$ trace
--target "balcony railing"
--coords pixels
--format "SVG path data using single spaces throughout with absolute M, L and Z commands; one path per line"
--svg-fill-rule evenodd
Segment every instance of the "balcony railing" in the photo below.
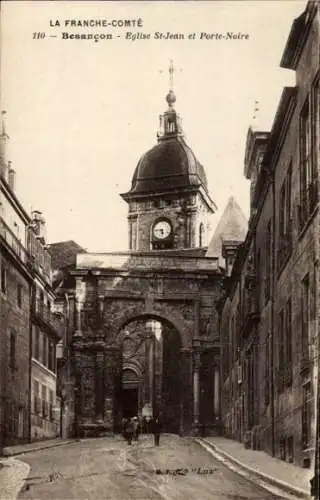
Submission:
M 30 261 L 30 257 L 25 247 L 22 243 L 5 222 L 1 217 L 0 220 L 0 235 L 1 237 L 13 251 L 16 255 L 23 263 L 27 265 Z
M 0 217 L 0 236 L 13 251 L 23 264 L 27 265 L 31 269 L 36 271 L 39 273 L 45 278 L 47 282 L 51 283 L 51 267 L 50 262 L 49 255 L 47 250 L 42 249 L 43 253 L 43 258 L 42 260 L 37 257 L 32 255 L 29 251 L 29 246 L 23 244 L 6 223 L 3 218 Z
M 60 338 L 62 338 L 64 333 L 64 323 L 63 318 L 61 318 L 59 314 L 53 312 L 46 307 L 44 303 L 37 299 L 35 303 L 34 313 L 37 318 L 41 320 L 41 322 L 50 327 L 51 330 Z

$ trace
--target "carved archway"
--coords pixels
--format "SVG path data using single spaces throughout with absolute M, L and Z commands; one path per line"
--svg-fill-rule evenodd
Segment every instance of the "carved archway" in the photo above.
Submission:
M 136 320 L 146 319 L 154 319 L 172 326 L 180 335 L 181 347 L 186 348 L 191 348 L 192 344 L 192 330 L 190 326 L 179 314 L 167 313 L 164 307 L 162 310 L 147 308 L 143 311 L 138 307 L 136 308 L 125 311 L 118 321 L 116 327 L 117 332 L 116 337 L 118 345 L 121 346 L 123 342 L 125 334 L 125 326 Z
M 137 415 L 143 417 L 159 415 L 162 419 L 165 431 L 179 433 L 182 416 L 182 406 L 180 400 L 182 392 L 181 387 L 181 358 L 182 338 L 179 331 L 168 319 L 161 316 L 156 312 L 152 312 L 133 314 L 131 309 L 131 314 L 126 313 L 122 319 L 119 333 L 117 337 L 121 354 L 122 365 L 120 370 L 122 379 L 125 375 L 125 371 L 132 369 L 138 374 L 136 398 L 138 398 Z M 130 398 L 134 391 L 134 386 L 131 391 L 126 389 L 125 384 L 121 383 L 122 390 L 119 396 L 119 400 L 117 420 L 119 421 L 131 412 L 135 411 L 136 405 Z M 157 328 L 152 330 L 152 325 Z

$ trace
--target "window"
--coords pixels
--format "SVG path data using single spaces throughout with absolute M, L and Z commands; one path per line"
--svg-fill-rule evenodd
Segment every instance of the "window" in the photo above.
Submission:
M 260 270 L 261 263 L 261 259 L 260 248 L 257 252 L 256 261 L 256 273 L 257 279 L 256 294 L 258 306 L 258 310 L 260 310 L 261 298 L 261 268 Z
M 248 353 L 247 362 L 247 385 L 248 391 L 247 400 L 248 422 L 248 429 L 251 429 L 254 424 L 255 414 L 255 399 L 256 399 L 254 383 L 255 378 L 254 371 L 254 363 L 253 352 L 252 347 Z
M 312 193 L 312 201 L 311 199 L 312 209 L 318 201 L 318 172 L 319 152 L 320 130 L 320 90 L 319 86 L 320 78 L 319 72 L 312 87 L 311 96 L 312 103 L 311 104 L 311 113 L 312 117 L 311 119 L 312 135 L 311 139 L 312 143 L 312 182 L 313 186 Z
M 285 357 L 284 334 L 284 310 L 282 309 L 279 314 L 278 323 L 278 389 L 281 393 L 284 389 L 284 379 L 283 379 L 285 363 Z
M 33 405 L 34 413 L 39 413 L 39 382 L 35 380 L 33 382 Z
M 23 288 L 21 284 L 18 284 L 17 287 L 17 303 L 19 308 L 23 307 L 22 306 L 22 304 Z
M 205 242 L 204 244 L 204 231 L 205 231 L 203 223 L 201 223 L 199 227 L 199 247 L 200 247 L 204 246 Z
M 285 202 L 286 198 L 285 183 L 283 183 L 280 193 L 280 198 L 279 217 L 279 233 L 280 239 L 285 233 L 285 207 L 286 203 Z
M 10 367 L 13 371 L 16 367 L 16 333 L 12 331 L 10 334 L 10 348 L 9 352 L 10 356 Z
M 40 329 L 39 331 L 39 355 L 38 360 L 42 363 L 43 363 L 43 359 L 44 343 L 44 335 L 42 331 Z
M 54 418 L 54 413 L 53 409 L 54 405 L 54 394 L 53 390 L 49 390 L 49 416 L 50 420 L 53 420 Z
M 292 383 L 292 321 L 291 317 L 292 313 L 292 303 L 290 298 L 287 302 L 284 309 L 281 310 L 279 314 L 278 333 L 278 386 L 279 392 L 283 392 L 285 385 L 289 387 Z
M 286 385 L 291 385 L 292 381 L 292 318 L 291 320 L 292 312 L 292 303 L 290 298 L 287 302 L 285 310 L 285 365 Z
M 43 365 L 47 366 L 48 364 L 48 339 L 45 333 L 43 333 L 43 357 L 42 361 Z
M 266 341 L 266 345 L 265 366 L 265 405 L 267 406 L 270 402 L 270 335 L 268 335 Z
M 301 179 L 301 183 L 302 195 L 304 196 L 307 188 L 312 179 L 311 164 L 311 141 L 310 118 L 309 101 L 309 97 L 308 97 L 302 111 L 300 118 L 300 157 Z
M 302 445 L 304 449 L 308 448 L 310 444 L 311 432 L 311 426 L 312 404 L 312 400 L 311 383 L 309 382 L 303 386 L 303 393 L 302 416 Z
M 302 229 L 312 213 L 318 201 L 318 175 L 317 171 L 319 130 L 319 77 L 312 89 L 311 95 L 307 99 L 300 116 L 300 225 Z
M 235 322 L 235 318 L 236 317 L 232 316 L 231 323 L 231 339 L 232 343 L 231 347 L 232 357 L 232 364 L 234 363 L 236 355 L 236 333 Z
M 291 193 L 292 171 L 292 164 L 290 163 L 287 174 L 282 186 L 280 193 L 279 206 L 279 233 L 278 256 L 279 254 L 278 263 L 280 270 L 291 253 L 292 247 L 292 230 L 291 207 Z
M 46 399 L 47 395 L 47 390 L 46 386 L 42 385 L 41 391 L 42 407 L 42 416 L 45 417 L 47 416 L 46 407 L 47 407 L 47 403 Z
M 40 313 L 43 314 L 44 304 L 44 295 L 43 291 L 40 291 L 39 305 L 40 307 Z
M 307 274 L 302 282 L 302 302 L 301 306 L 302 324 L 302 333 L 301 337 L 302 349 L 302 356 L 303 360 L 308 361 L 310 360 L 310 353 L 309 351 L 311 342 L 310 341 L 310 285 L 309 274 Z
M 35 359 L 39 360 L 40 356 L 40 334 L 39 327 L 37 326 L 35 326 L 34 330 L 33 328 L 34 338 L 34 351 L 33 355 Z
M 23 438 L 24 434 L 24 425 L 25 421 L 24 414 L 24 410 L 21 406 L 18 411 L 18 438 Z
M 2 266 L 1 269 L 1 292 L 5 294 L 7 291 L 7 273 L 5 267 Z
M 271 220 L 269 220 L 266 230 L 265 251 L 265 299 L 266 303 L 270 298 L 271 286 L 271 254 L 272 250 L 271 245 Z
M 129 235 L 130 241 L 130 249 L 132 250 L 136 250 L 137 248 L 137 223 L 136 219 L 132 220 L 131 219 L 130 226 L 130 237 Z
M 50 340 L 49 343 L 48 363 L 48 368 L 53 372 L 55 372 L 55 346 L 54 342 Z
M 129 222 L 129 250 L 132 250 L 132 242 L 133 238 L 132 229 L 132 224 L 133 223 Z

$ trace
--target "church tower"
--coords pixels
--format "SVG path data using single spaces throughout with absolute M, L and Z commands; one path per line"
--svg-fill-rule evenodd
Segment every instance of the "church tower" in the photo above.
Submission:
M 141 157 L 135 170 L 130 191 L 121 195 L 128 204 L 129 208 L 128 220 L 129 240 L 129 249 L 134 251 L 167 250 L 174 249 L 178 250 L 203 247 L 208 246 L 207 236 L 210 230 L 210 215 L 214 213 L 216 207 L 209 194 L 205 171 L 186 142 L 182 130 L 179 116 L 174 107 L 176 97 L 173 88 L 173 75 L 174 69 L 171 62 L 169 70 L 170 86 L 166 99 L 168 106 L 167 110 L 160 116 L 160 127 L 157 135 L 158 143 Z

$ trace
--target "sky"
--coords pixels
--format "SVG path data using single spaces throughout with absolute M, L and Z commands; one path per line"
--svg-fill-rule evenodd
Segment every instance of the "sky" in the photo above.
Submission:
M 127 206 L 118 194 L 129 190 L 133 173 L 140 157 L 157 142 L 159 115 L 166 110 L 165 97 L 169 89 L 168 63 L 173 59 L 175 68 L 174 87 L 177 98 L 175 107 L 181 118 L 187 142 L 206 169 L 210 194 L 218 207 L 211 224 L 215 227 L 231 195 L 235 197 L 245 214 L 249 216 L 249 182 L 243 175 L 245 143 L 249 126 L 270 131 L 283 86 L 295 84 L 295 72 L 278 67 L 293 20 L 304 10 L 307 1 L 293 0 L 228 1 L 166 2 L 83 2 L 35 2 L 3 1 L 1 8 L 1 108 L 6 110 L 6 126 L 10 139 L 8 157 L 16 171 L 16 193 L 28 212 L 36 209 L 42 211 L 47 223 L 47 239 L 49 243 L 71 239 L 93 253 L 128 249 Z M 70 21 L 97 20 L 118 21 L 140 19 L 141 27 L 94 27 L 70 26 Z M 98 40 L 70 39 L 69 34 L 112 34 L 112 39 Z M 184 39 L 154 39 L 155 32 L 184 34 Z M 250 35 L 242 39 L 216 39 L 216 33 L 224 35 L 229 32 Z M 126 33 L 150 35 L 150 39 L 129 40 Z M 259 101 L 258 112 L 254 113 L 255 101 Z

